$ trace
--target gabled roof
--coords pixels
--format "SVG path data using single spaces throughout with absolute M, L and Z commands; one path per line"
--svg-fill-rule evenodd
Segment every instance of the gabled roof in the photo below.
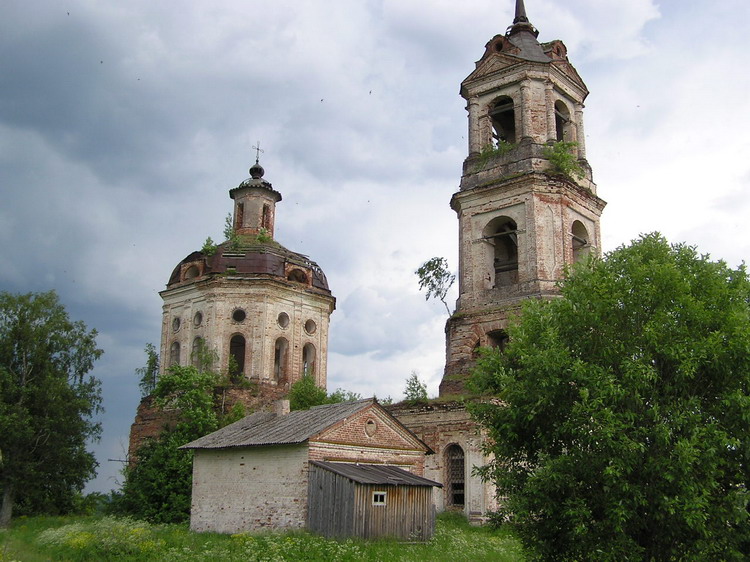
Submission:
M 388 485 L 431 486 L 443 487 L 440 483 L 418 476 L 400 468 L 388 465 L 343 463 L 319 461 L 311 461 L 310 464 L 327 470 L 361 484 Z
M 220 449 L 224 448 L 303 443 L 335 424 L 356 413 L 377 403 L 373 398 L 314 407 L 308 410 L 296 410 L 284 415 L 279 415 L 274 413 L 260 412 L 248 416 L 219 430 L 180 447 L 186 449 Z

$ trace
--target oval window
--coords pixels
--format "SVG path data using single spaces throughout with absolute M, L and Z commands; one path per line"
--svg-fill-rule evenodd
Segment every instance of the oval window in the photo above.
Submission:
M 179 330 L 181 325 L 181 321 L 179 317 L 174 317 L 172 323 L 172 328 L 174 332 L 180 331 Z
M 285 328 L 289 325 L 290 319 L 287 313 L 283 312 L 281 312 L 278 316 L 277 320 L 278 324 L 281 328 Z
M 193 324 L 197 327 L 201 325 L 203 320 L 203 316 L 201 312 L 199 311 L 195 313 L 193 320 Z
M 242 309 L 237 309 L 233 310 L 232 317 L 233 321 L 238 322 L 243 322 L 246 318 L 246 312 Z
M 305 322 L 304 328 L 307 333 L 311 335 L 315 333 L 317 328 L 316 323 L 311 319 L 310 319 Z
M 368 419 L 365 425 L 365 432 L 368 437 L 372 437 L 376 431 L 377 430 L 377 426 L 376 422 L 372 419 Z

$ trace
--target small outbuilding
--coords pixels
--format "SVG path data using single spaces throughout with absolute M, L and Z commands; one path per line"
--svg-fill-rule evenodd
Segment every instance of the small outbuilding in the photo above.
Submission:
M 309 472 L 308 501 L 308 529 L 327 537 L 345 537 L 354 536 L 367 539 L 389 537 L 411 541 L 427 541 L 432 537 L 435 521 L 435 510 L 431 489 L 442 485 L 393 466 L 311 461 Z
M 315 530 L 331 535 L 388 536 L 408 538 L 413 535 L 428 536 L 432 534 L 432 486 L 440 485 L 423 478 L 425 455 L 433 451 L 372 398 L 353 402 L 320 406 L 299 411 L 258 412 L 184 446 L 194 451 L 191 530 L 230 533 L 254 530 L 286 530 L 302 528 L 309 524 L 308 512 L 314 513 Z M 370 486 L 385 494 L 385 503 L 372 513 L 357 494 L 366 494 L 369 502 L 373 501 Z M 328 524 L 325 519 L 336 521 L 341 515 L 340 509 L 349 509 L 345 517 L 366 519 L 354 522 L 348 527 L 341 522 Z M 315 465 L 316 489 L 309 490 L 310 473 Z M 379 517 L 392 517 L 396 524 L 377 522 Z M 319 486 L 327 479 L 334 488 L 329 490 Z M 397 521 L 408 513 L 413 520 Z M 335 462 L 336 470 L 329 468 Z

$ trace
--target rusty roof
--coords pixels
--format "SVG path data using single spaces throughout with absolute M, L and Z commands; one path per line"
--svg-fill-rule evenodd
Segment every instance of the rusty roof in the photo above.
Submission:
M 302 443 L 313 437 L 334 424 L 376 403 L 373 398 L 314 407 L 308 410 L 296 410 L 284 415 L 262 412 L 252 414 L 232 424 L 181 447 L 185 449 L 221 449 L 225 448 Z
M 322 461 L 310 461 L 311 465 L 322 468 L 361 484 L 404 486 L 432 486 L 443 487 L 440 483 L 418 476 L 405 470 L 391 465 L 342 463 Z

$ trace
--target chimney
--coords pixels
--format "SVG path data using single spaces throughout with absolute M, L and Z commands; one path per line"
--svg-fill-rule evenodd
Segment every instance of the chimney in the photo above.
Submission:
M 285 415 L 290 413 L 290 401 L 287 399 L 281 399 L 274 402 L 274 413 L 279 416 Z

